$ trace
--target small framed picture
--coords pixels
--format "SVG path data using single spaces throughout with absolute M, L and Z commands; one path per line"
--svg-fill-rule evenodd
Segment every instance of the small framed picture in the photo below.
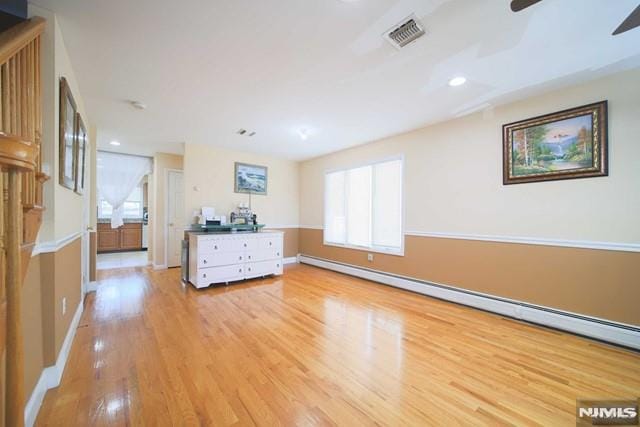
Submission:
M 84 193 L 85 184 L 87 147 L 87 133 L 86 128 L 79 112 L 77 114 L 76 123 L 77 128 L 76 131 L 77 140 L 76 145 L 77 149 L 76 164 L 75 190 L 79 195 Z
M 607 144 L 607 100 L 596 103 L 557 112 L 509 124 L 503 125 L 503 181 L 505 185 L 511 184 L 592 177 L 607 176 L 608 172 Z
M 61 77 L 60 82 L 59 141 L 59 184 L 72 190 L 75 190 L 76 180 L 76 155 L 77 151 L 76 146 L 77 141 L 76 134 L 76 105 L 65 77 Z
M 235 165 L 235 193 L 247 193 L 261 195 L 267 195 L 267 167 L 263 166 L 247 164 L 236 162 Z

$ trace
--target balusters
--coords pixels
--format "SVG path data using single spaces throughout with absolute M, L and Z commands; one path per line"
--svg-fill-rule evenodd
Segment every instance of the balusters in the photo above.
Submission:
M 46 178 L 41 172 L 42 161 L 40 147 L 42 134 L 40 37 L 46 22 L 40 18 L 34 18 L 0 34 L 0 133 L 0 148 L 3 154 L 0 160 L 0 272 L 0 357 L 6 349 L 5 367 L 0 367 L 0 426 L 22 426 L 24 421 L 24 362 L 21 318 L 20 314 L 22 286 L 26 265 L 32 252 L 23 250 L 34 243 L 39 224 L 38 212 L 42 210 L 32 208 L 43 205 L 42 184 Z

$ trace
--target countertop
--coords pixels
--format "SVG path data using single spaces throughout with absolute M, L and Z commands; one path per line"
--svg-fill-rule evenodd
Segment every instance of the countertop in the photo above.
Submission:
M 144 219 L 140 218 L 126 218 L 122 220 L 125 223 L 142 223 Z M 97 221 L 97 223 L 110 223 L 112 219 L 108 218 L 98 218 Z

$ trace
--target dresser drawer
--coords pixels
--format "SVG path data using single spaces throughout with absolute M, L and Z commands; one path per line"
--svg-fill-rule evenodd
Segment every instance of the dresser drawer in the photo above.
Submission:
M 261 250 L 254 250 L 246 252 L 246 262 L 255 262 L 269 260 L 280 259 L 282 256 L 282 249 L 263 249 Z
M 230 252 L 214 251 L 212 252 L 202 252 L 198 254 L 198 268 L 203 268 L 236 264 L 240 264 L 246 262 L 246 256 L 244 252 Z
M 198 287 L 206 287 L 213 283 L 220 283 L 244 279 L 244 265 L 229 265 L 227 266 L 215 267 L 199 269 L 197 273 L 197 283 Z
M 229 239 L 225 239 L 218 237 L 214 238 L 207 236 L 198 240 L 198 245 L 197 249 L 199 254 L 208 253 L 215 253 L 235 251 L 234 242 Z
M 275 234 L 267 237 L 261 237 L 257 240 L 258 246 L 257 244 L 257 249 L 262 250 L 271 250 L 276 249 L 281 251 L 283 244 L 283 239 L 281 234 Z
M 275 274 L 277 275 L 282 274 L 282 260 L 268 260 L 270 261 L 253 262 L 245 264 L 245 278 L 250 278 Z

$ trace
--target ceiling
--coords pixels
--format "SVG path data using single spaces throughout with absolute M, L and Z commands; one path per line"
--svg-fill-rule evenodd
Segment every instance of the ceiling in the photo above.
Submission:
M 98 147 L 116 150 L 108 144 L 115 139 L 123 144 L 116 151 L 147 155 L 157 151 L 181 152 L 183 143 L 201 143 L 298 159 L 308 158 L 399 133 L 548 90 L 640 65 L 640 28 L 612 38 L 611 33 L 637 5 L 639 0 L 546 0 L 517 14 L 510 11 L 508 0 L 95 0 L 32 0 L 37 5 L 56 12 L 91 122 L 98 127 Z M 400 51 L 393 48 L 380 35 L 413 12 L 426 25 L 427 35 Z M 448 87 L 448 79 L 463 74 L 469 81 L 461 87 Z M 252 137 L 236 135 L 240 127 L 257 133 Z M 146 103 L 145 111 L 132 108 L 130 100 Z M 298 134 L 303 128 L 309 136 L 305 141 Z

